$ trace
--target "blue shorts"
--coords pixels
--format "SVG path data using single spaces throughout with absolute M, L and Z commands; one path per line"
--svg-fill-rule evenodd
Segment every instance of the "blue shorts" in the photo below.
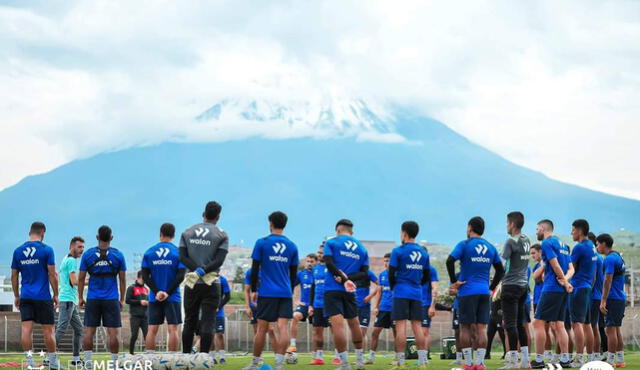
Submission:
M 534 317 L 538 320 L 549 322 L 565 321 L 567 310 L 566 306 L 567 292 L 542 292 L 539 303 L 537 305 Z
M 458 310 L 454 309 L 453 308 L 452 319 L 452 330 L 458 330 L 459 328 L 459 319 Z
M 269 322 L 276 322 L 280 318 L 291 319 L 293 314 L 292 303 L 292 298 L 268 297 L 260 297 L 259 295 L 257 305 L 257 311 L 256 316 L 258 320 L 263 320 Z
M 357 306 L 355 296 L 355 294 L 344 291 L 338 291 L 334 290 L 332 291 L 326 291 L 324 297 L 324 316 L 331 317 L 337 315 L 341 315 L 346 319 L 351 319 L 357 317 Z
M 224 334 L 225 332 L 225 317 L 223 316 L 216 316 L 215 323 L 215 333 L 220 334 Z
M 605 316 L 605 327 L 618 327 L 622 326 L 622 322 L 624 315 L 626 302 L 623 300 L 616 300 L 608 299 L 606 305 L 607 313 Z
M 391 319 L 394 321 L 401 320 L 422 321 L 423 315 L 422 304 L 421 300 L 417 300 L 402 298 L 393 298 L 393 303 Z
M 312 326 L 315 327 L 322 327 L 324 328 L 329 327 L 329 322 L 328 318 L 324 315 L 324 309 L 322 308 L 314 308 L 314 312 L 312 317 L 311 318 Z
M 593 299 L 591 304 L 590 313 L 590 324 L 593 326 L 599 324 L 600 320 L 600 314 L 601 316 L 600 308 L 601 300 L 597 300 Z
M 393 323 L 391 319 L 391 312 L 387 311 L 379 311 L 377 315 L 374 323 L 374 327 L 388 329 L 394 327 Z
M 429 310 L 430 306 L 423 306 L 423 315 L 422 322 L 421 324 L 423 328 L 430 328 L 431 324 L 431 317 L 429 317 Z
M 583 288 L 574 289 L 572 293 L 568 297 L 570 316 L 572 323 L 582 323 L 589 324 L 590 320 L 589 314 L 591 309 L 592 298 L 591 300 L 592 292 L 591 288 L 587 287 Z
M 490 312 L 491 300 L 489 294 L 485 294 L 481 295 L 467 295 L 469 296 L 458 297 L 458 307 L 459 323 L 464 324 L 488 324 L 490 320 Z
M 294 315 L 296 312 L 302 314 L 302 319 L 299 321 L 305 322 L 308 317 L 308 305 L 297 305 L 294 311 Z
M 166 319 L 167 324 L 173 325 L 182 324 L 182 319 L 181 306 L 180 302 L 175 302 L 165 301 L 159 302 L 149 302 L 147 312 L 148 310 L 148 319 L 149 325 L 162 325 Z
M 357 308 L 358 312 L 359 325 L 364 328 L 368 328 L 370 324 L 371 311 L 371 307 L 370 304 L 366 304 L 368 305 L 362 306 Z
M 118 328 L 122 326 L 121 323 L 120 304 L 117 299 L 107 300 L 97 299 L 86 300 L 85 308 L 84 325 L 87 327 L 96 327 L 103 326 L 109 328 Z
M 41 300 L 21 299 L 19 308 L 21 315 L 21 321 L 32 321 L 44 325 L 55 325 L 54 314 L 53 300 Z

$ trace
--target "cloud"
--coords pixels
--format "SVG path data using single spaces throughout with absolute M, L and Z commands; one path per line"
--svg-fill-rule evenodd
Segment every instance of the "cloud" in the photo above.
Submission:
M 640 153 L 640 104 L 640 48 L 636 47 L 640 35 L 639 2 L 432 2 L 414 1 L 392 2 L 205 2 L 107 1 L 51 3 L 43 2 L 0 7 L 0 152 L 0 188 L 8 186 L 31 174 L 46 171 L 74 159 L 110 150 L 161 142 L 203 140 L 199 123 L 192 119 L 218 101 L 230 97 L 247 97 L 277 101 L 321 101 L 327 97 L 363 98 L 376 109 L 393 104 L 409 107 L 439 120 L 474 141 L 515 162 L 567 182 L 640 199 L 640 173 L 634 170 Z M 250 134 L 279 138 L 289 135 L 326 136 L 327 131 L 297 129 L 273 134 L 268 125 L 227 124 L 206 134 L 204 140 L 222 140 Z M 368 131 L 359 135 L 362 140 L 403 140 L 396 136 Z

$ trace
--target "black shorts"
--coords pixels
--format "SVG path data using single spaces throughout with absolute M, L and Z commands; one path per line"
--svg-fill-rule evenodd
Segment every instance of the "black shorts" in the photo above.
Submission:
M 308 317 L 308 306 L 302 305 L 297 305 L 294 311 L 295 314 L 297 312 L 302 314 L 302 319 L 299 321 L 305 322 Z
M 224 334 L 225 332 L 225 318 L 224 316 L 220 317 L 221 316 L 216 316 L 215 325 L 214 329 L 216 334 Z
M 360 326 L 364 328 L 368 328 L 370 324 L 371 311 L 371 307 L 369 303 L 366 305 L 361 307 L 357 307 L 359 323 Z
M 565 321 L 567 309 L 566 308 L 567 292 L 543 292 L 540 297 L 539 303 L 537 305 L 534 318 L 536 319 L 548 322 L 552 322 Z
M 312 326 L 315 327 L 323 327 L 325 328 L 329 326 L 329 322 L 327 317 L 324 314 L 324 309 L 322 308 L 314 308 L 314 312 L 312 317 L 311 318 Z
M 608 299 L 606 303 L 607 314 L 605 316 L 605 327 L 617 327 L 622 326 L 622 321 L 624 316 L 625 308 L 625 300 L 616 300 Z
M 374 323 L 374 327 L 383 328 L 384 328 L 388 329 L 393 327 L 393 323 L 391 319 L 391 312 L 387 311 L 379 311 L 377 315 Z
M 457 309 L 453 309 L 452 316 L 452 330 L 458 330 L 459 328 L 459 318 L 458 311 Z
M 44 325 L 52 325 L 55 323 L 54 316 L 53 300 L 42 300 L 20 299 L 20 305 L 21 321 L 32 321 Z
M 355 294 L 344 291 L 326 291 L 324 298 L 324 312 L 325 316 L 329 317 L 337 315 L 341 315 L 346 319 L 351 319 L 357 317 L 357 308 Z
M 148 319 L 149 325 L 162 325 L 166 320 L 167 324 L 173 325 L 182 324 L 181 302 L 175 302 L 165 301 L 159 302 L 155 302 L 149 302 L 148 307 Z
M 600 321 L 600 314 L 601 316 L 600 308 L 601 300 L 598 300 L 592 299 L 590 310 L 590 324 L 593 326 L 597 325 Z
M 471 295 L 460 297 L 458 297 L 458 308 L 459 322 L 462 324 L 488 324 L 490 320 L 490 313 L 491 301 L 490 297 L 487 293 L 486 295 Z
M 589 315 L 591 310 L 592 296 L 592 288 L 579 288 L 574 290 L 569 296 L 569 306 L 571 322 L 574 323 L 581 323 L 588 324 L 590 323 L 590 319 Z
M 257 308 L 257 312 L 256 316 L 258 320 L 263 320 L 269 322 L 276 322 L 280 318 L 291 319 L 293 314 L 292 303 L 292 298 L 270 297 L 258 297 Z
M 423 310 L 422 325 L 423 328 L 430 328 L 431 324 L 431 317 L 429 317 L 429 310 L 430 306 L 423 306 Z
M 564 325 L 566 330 L 569 331 L 572 329 L 571 319 L 571 315 L 570 310 L 568 304 L 569 295 L 567 295 L 567 300 L 566 313 L 564 321 Z
M 423 313 L 422 304 L 421 300 L 417 300 L 402 298 L 393 298 L 393 305 L 391 318 L 393 321 L 402 320 L 418 321 L 422 321 L 423 317 Z
M 117 299 L 107 300 L 97 299 L 86 300 L 84 323 L 86 327 L 96 327 L 103 326 L 109 328 L 118 328 L 122 326 L 121 321 L 120 304 Z

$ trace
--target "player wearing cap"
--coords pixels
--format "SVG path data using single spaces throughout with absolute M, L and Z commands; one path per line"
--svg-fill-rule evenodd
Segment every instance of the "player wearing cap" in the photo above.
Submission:
M 356 288 L 354 281 L 362 278 L 368 275 L 369 259 L 367 251 L 358 240 L 353 237 L 353 223 L 346 219 L 340 219 L 336 225 L 336 236 L 326 241 L 324 251 L 324 257 L 326 265 L 328 271 L 325 278 L 324 314 L 329 317 L 335 345 L 341 362 L 341 369 L 350 369 L 345 332 L 345 319 L 351 332 L 356 354 L 356 369 L 364 369 L 364 361 L 362 335 L 357 316 L 357 306 L 354 293 Z
M 21 342 L 25 355 L 26 366 L 35 367 L 32 353 L 33 349 L 32 336 L 34 322 L 42 325 L 45 344 L 50 368 L 61 368 L 57 358 L 54 331 L 54 310 L 58 305 L 58 280 L 55 268 L 55 257 L 53 249 L 49 246 L 43 243 L 46 228 L 43 222 L 35 222 L 30 226 L 29 240 L 14 250 L 11 267 L 12 271 L 11 279 L 14 296 L 14 305 L 20 310 L 21 318 Z M 51 285 L 52 295 L 49 289 Z

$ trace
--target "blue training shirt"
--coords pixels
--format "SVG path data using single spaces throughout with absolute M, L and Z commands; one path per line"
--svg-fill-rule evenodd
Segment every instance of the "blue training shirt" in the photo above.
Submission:
M 393 249 L 391 255 L 389 266 L 396 269 L 396 280 L 394 288 L 394 298 L 401 298 L 422 301 L 422 286 L 421 282 L 424 270 L 430 268 L 429 255 L 422 247 L 415 243 L 406 243 Z
M 541 293 L 542 293 L 543 282 L 541 278 L 540 280 L 534 280 L 533 302 L 536 306 L 539 302 Z M 533 268 L 534 273 L 537 269 L 541 268 L 541 262 L 540 264 L 539 262 L 535 264 Z
M 311 269 L 305 269 L 298 272 L 296 279 L 296 285 L 301 285 L 301 290 L 300 301 L 307 306 L 310 304 L 310 299 L 311 289 L 313 282 L 313 274 Z
M 43 300 L 51 300 L 51 294 L 49 288 L 49 281 L 48 266 L 55 266 L 55 257 L 53 249 L 49 246 L 39 241 L 28 241 L 23 244 L 14 250 L 12 261 L 11 268 L 18 271 L 21 275 L 20 294 L 20 299 Z
M 390 288 L 388 276 L 388 270 L 385 270 L 380 273 L 379 280 L 380 285 L 382 288 L 382 295 L 380 299 L 379 307 L 379 311 L 383 311 L 390 312 L 392 311 L 393 293 Z
M 100 250 L 97 246 L 83 252 L 80 265 L 80 271 L 87 271 L 90 275 L 88 288 L 87 299 L 101 299 L 108 300 L 119 299 L 118 284 L 117 272 L 121 271 L 126 271 L 126 263 L 123 255 L 118 249 L 111 247 L 107 249 L 106 257 L 109 262 L 103 260 L 98 262 L 100 255 Z M 90 274 L 112 274 L 115 273 L 115 276 L 96 276 Z
M 541 292 L 565 292 L 565 288 L 558 283 L 555 273 L 549 261 L 556 258 L 564 274 L 566 274 L 568 270 L 570 258 L 569 248 L 564 244 L 555 236 L 552 236 L 541 242 L 542 260 L 545 266 L 543 287 Z
M 431 283 L 435 281 L 439 281 L 437 270 L 430 264 L 430 281 L 422 286 L 422 306 L 430 306 L 432 302 L 432 288 Z
M 600 254 L 596 253 L 596 259 L 597 257 L 596 266 L 596 270 L 595 279 L 592 292 L 592 300 L 602 300 L 602 292 L 604 281 L 604 265 L 603 267 L 604 260 Z
M 624 290 L 625 268 L 624 262 L 620 255 L 616 252 L 611 252 L 604 258 L 604 274 L 606 275 L 613 274 L 611 288 L 607 300 L 626 300 L 626 294 Z
M 586 239 L 574 246 L 571 252 L 571 261 L 575 267 L 575 272 L 570 281 L 574 288 L 574 289 L 583 288 L 591 288 L 596 272 L 597 259 L 594 244 L 588 239 Z
M 167 242 L 160 242 L 146 251 L 142 260 L 141 267 L 150 270 L 151 278 L 159 290 L 166 292 L 176 279 L 179 269 L 187 268 L 181 263 L 178 249 L 174 244 Z M 180 291 L 179 286 L 166 300 L 170 302 L 181 302 Z M 156 302 L 155 296 L 157 292 L 152 292 L 149 296 L 149 302 Z
M 298 266 L 299 263 L 297 246 L 284 235 L 271 234 L 269 236 L 259 239 L 256 243 L 252 253 L 252 259 L 260 262 L 260 267 L 261 273 L 260 277 L 261 281 L 258 291 L 259 297 L 292 298 L 292 291 L 291 280 L 289 271 L 291 266 Z
M 458 280 L 466 282 L 458 288 L 458 297 L 462 297 L 470 295 L 489 295 L 490 277 L 490 270 L 493 264 L 502 261 L 495 247 L 487 241 L 481 238 L 470 238 L 459 243 L 450 254 L 456 260 L 460 260 L 461 264 L 460 275 Z
M 230 287 L 228 281 L 224 276 L 220 276 L 219 278 L 220 280 L 221 290 L 223 294 L 230 294 Z M 224 305 L 217 310 L 217 312 L 216 316 L 219 317 L 224 317 Z
M 347 275 L 353 274 L 359 272 L 362 266 L 369 266 L 369 259 L 367 251 L 358 240 L 348 235 L 339 235 L 326 241 L 324 248 L 324 255 L 332 257 L 336 267 Z M 325 292 L 332 291 L 345 291 L 344 285 L 336 282 L 331 272 L 327 271 L 325 279 Z
M 369 302 L 365 303 L 364 300 L 370 293 L 370 282 L 378 283 L 378 279 L 374 272 L 368 269 L 368 277 L 366 280 L 366 286 L 361 287 L 357 287 L 355 292 L 357 307 L 365 307 L 371 304 Z
M 325 279 L 327 274 L 327 270 L 326 265 L 322 264 L 315 265 L 312 270 L 313 282 L 315 286 L 314 297 L 314 301 L 312 305 L 315 308 L 324 308 L 324 303 Z

